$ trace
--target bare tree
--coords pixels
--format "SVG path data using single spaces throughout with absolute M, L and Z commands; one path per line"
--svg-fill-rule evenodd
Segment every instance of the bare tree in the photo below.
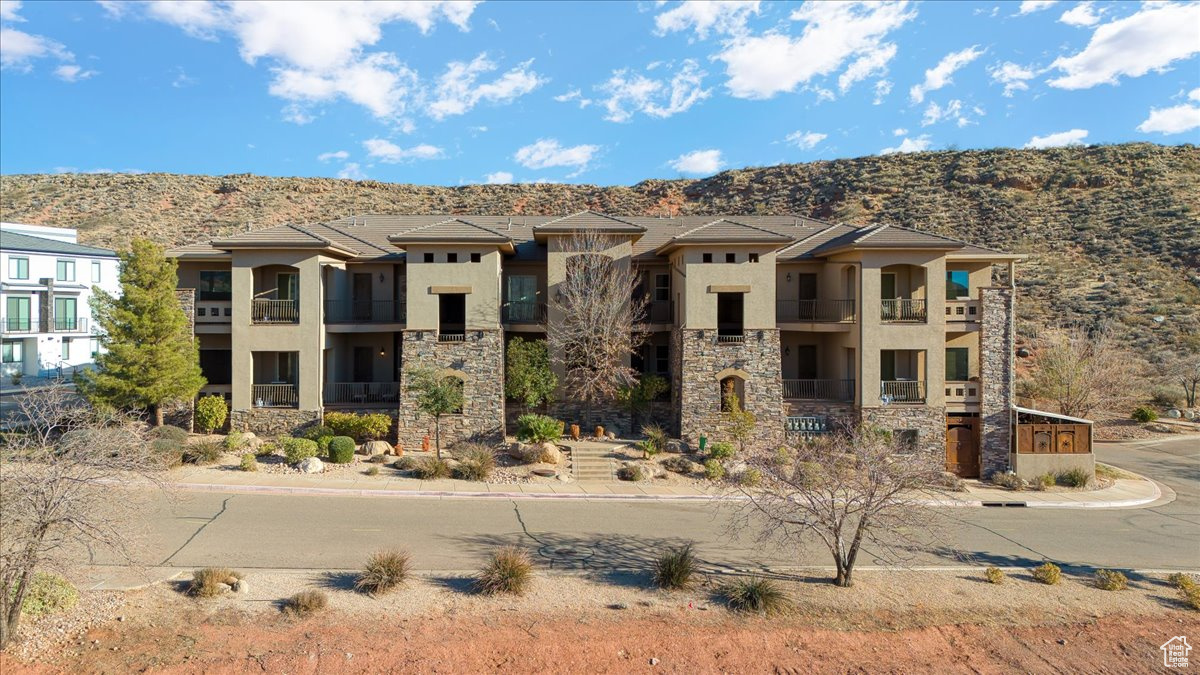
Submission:
M 872 427 L 862 427 L 819 436 L 795 448 L 776 451 L 752 450 L 746 464 L 762 475 L 758 487 L 741 488 L 747 499 L 738 506 L 741 517 L 735 519 L 735 528 L 757 526 L 759 539 L 796 549 L 811 537 L 820 540 L 832 555 L 836 568 L 835 585 L 849 587 L 853 582 L 853 571 L 863 544 L 871 542 L 873 554 L 901 558 L 905 551 L 931 547 L 942 518 L 929 501 L 941 495 L 942 464 L 929 452 L 907 450 L 891 433 Z
M 647 298 L 635 292 L 639 286 L 637 275 L 628 263 L 613 259 L 608 252 L 620 243 L 620 239 L 592 231 L 575 232 L 563 245 L 568 254 L 565 277 L 559 284 L 553 301 L 557 310 L 547 327 L 547 338 L 553 359 L 561 365 L 565 375 L 563 385 L 572 398 L 582 401 L 585 407 L 585 423 L 590 426 L 592 411 L 596 404 L 615 400 L 623 388 L 633 386 L 638 374 L 627 364 L 646 336 L 635 332 L 635 326 L 645 315 Z
M 0 594 L 0 650 L 9 644 L 19 627 L 23 603 L 36 570 L 67 567 L 85 551 L 109 550 L 132 562 L 137 520 L 146 492 L 120 488 L 132 482 L 146 482 L 158 487 L 166 461 L 149 450 L 144 438 L 143 424 L 124 414 L 94 411 L 73 393 L 59 386 L 29 391 L 16 401 L 16 409 L 0 447 Z
M 1034 344 L 1035 363 L 1029 389 L 1035 397 L 1054 403 L 1063 415 L 1083 417 L 1095 410 L 1120 408 L 1137 397 L 1139 382 L 1137 360 L 1119 344 L 1106 325 L 1090 331 L 1079 325 L 1048 329 L 1038 337 Z
M 1200 351 L 1194 352 L 1164 352 L 1158 355 L 1155 360 L 1155 365 L 1159 375 L 1183 388 L 1185 407 L 1190 408 L 1196 407 L 1198 390 L 1200 386 Z

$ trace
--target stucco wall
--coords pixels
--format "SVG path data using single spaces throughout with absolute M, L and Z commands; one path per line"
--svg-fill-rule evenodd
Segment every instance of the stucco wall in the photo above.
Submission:
M 776 281 L 774 252 L 762 247 L 730 246 L 689 246 L 671 254 L 672 265 L 680 267 L 681 291 L 685 298 L 681 324 L 688 329 L 717 329 L 717 294 L 709 287 L 718 286 L 749 286 L 749 292 L 743 293 L 743 325 L 745 330 L 776 328 Z M 758 263 L 747 262 L 751 251 L 760 255 Z M 734 253 L 737 263 L 725 263 L 726 253 Z M 704 253 L 712 253 L 713 263 L 703 263 Z
M 466 330 L 497 330 L 500 324 L 500 301 L 501 255 L 495 247 L 463 245 L 459 246 L 409 245 L 406 265 L 407 285 L 407 328 L 437 331 L 439 319 L 439 297 L 432 289 L 441 286 L 469 287 L 470 291 L 466 296 Z M 480 253 L 480 263 L 470 263 L 470 253 Z M 456 253 L 459 261 L 452 263 L 446 262 L 448 253 Z M 434 254 L 434 263 L 425 263 L 424 257 L 426 253 Z

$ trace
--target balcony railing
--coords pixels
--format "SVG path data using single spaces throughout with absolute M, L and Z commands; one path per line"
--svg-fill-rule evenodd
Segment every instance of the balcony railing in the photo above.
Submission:
M 971 403 L 980 401 L 980 388 L 978 382 L 970 381 L 947 381 L 945 384 L 945 397 L 948 402 L 954 402 Z
M 253 384 L 252 389 L 252 396 L 253 406 L 257 408 L 288 407 L 298 407 L 298 389 L 296 384 Z
M 896 381 L 881 381 L 881 398 L 886 397 L 888 401 L 895 403 L 924 403 L 926 396 L 925 381 L 909 380 L 900 380 Z
M 438 342 L 465 342 L 465 332 L 461 330 L 455 331 L 447 331 L 439 331 L 438 336 Z
M 384 403 L 399 403 L 399 382 L 335 382 L 325 384 L 324 401 L 325 405 L 351 404 L 356 405 L 366 405 Z
M 881 301 L 881 320 L 885 322 L 925 322 L 927 317 L 926 310 L 926 299 L 886 299 Z
M 828 422 L 824 417 L 816 416 L 790 416 L 785 419 L 785 435 L 788 439 L 803 438 L 811 438 L 816 435 L 828 432 Z
M 329 323 L 403 323 L 406 319 L 406 303 L 388 300 L 374 301 L 352 301 L 326 300 L 325 305 L 324 322 Z
M 726 331 L 728 332 L 719 332 L 716 337 L 717 344 L 743 344 L 745 340 L 744 333 L 740 332 Z
M 0 325 L 5 333 L 22 333 L 33 332 L 33 328 L 34 324 L 29 317 L 6 317 L 0 319 Z
M 534 301 L 512 301 L 502 304 L 502 322 L 509 324 L 544 324 L 546 320 L 546 303 Z
M 61 317 L 55 316 L 51 322 L 52 330 L 56 332 L 87 332 L 88 319 L 85 317 Z
M 662 324 L 674 322 L 673 301 L 668 300 L 666 301 L 651 301 L 647 302 L 643 323 L 649 323 Z
M 854 400 L 854 380 L 823 379 L 784 379 L 783 384 L 783 395 L 784 399 L 803 400 L 848 401 Z
M 841 300 L 829 300 L 806 299 L 802 300 L 777 300 L 777 321 L 784 322 L 821 322 L 850 323 L 855 321 L 855 300 L 851 299 Z
M 251 311 L 252 324 L 294 324 L 299 322 L 299 301 L 293 300 L 253 299 Z

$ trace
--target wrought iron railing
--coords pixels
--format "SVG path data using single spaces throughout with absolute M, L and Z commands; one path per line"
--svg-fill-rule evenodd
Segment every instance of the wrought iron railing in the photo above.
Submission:
M 465 332 L 460 330 L 458 331 L 439 331 L 438 336 L 438 342 L 465 342 Z
M 0 319 L 0 325 L 6 333 L 18 333 L 33 332 L 33 328 L 34 324 L 29 317 L 6 317 Z
M 643 321 L 645 323 L 655 323 L 659 324 L 670 323 L 674 322 L 673 301 L 649 301 L 646 306 Z
M 744 343 L 745 339 L 744 333 L 740 332 L 730 332 L 719 332 L 716 337 L 716 342 L 719 344 L 740 344 Z
M 299 322 L 299 301 L 293 300 L 253 299 L 251 311 L 252 324 L 286 324 Z
M 886 299 L 881 301 L 881 320 L 887 322 L 925 322 L 927 317 L 926 308 L 926 299 Z
M 399 403 L 399 382 L 334 382 L 325 384 L 324 401 L 325 405 L 338 404 L 363 404 L 386 403 Z
M 354 301 L 326 300 L 324 319 L 325 323 L 403 323 L 406 319 L 406 303 L 389 300 L 369 301 Z
M 88 321 L 86 317 L 61 317 L 57 316 L 53 318 L 51 323 L 53 331 L 58 332 L 86 332 Z
M 887 397 L 888 402 L 905 403 L 921 403 L 925 401 L 926 395 L 926 382 L 917 380 L 901 380 L 897 381 L 881 381 L 881 397 Z
M 777 300 L 777 321 L 784 322 L 825 322 L 850 323 L 856 321 L 855 306 L 855 299 L 835 300 L 801 299 L 803 300 Z
M 807 400 L 850 401 L 854 400 L 854 380 L 850 379 L 841 380 L 835 379 L 784 379 L 783 384 L 783 395 L 784 399 Z
M 512 301 L 502 304 L 502 322 L 510 324 L 542 324 L 546 322 L 546 303 L 534 301 Z
M 252 398 L 253 406 L 257 408 L 284 407 L 298 407 L 298 389 L 296 384 L 252 384 Z

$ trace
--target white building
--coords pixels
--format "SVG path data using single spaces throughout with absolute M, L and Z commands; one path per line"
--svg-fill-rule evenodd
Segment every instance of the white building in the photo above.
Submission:
M 30 376 L 66 374 L 92 363 L 99 348 L 89 302 L 95 286 L 114 294 L 119 293 L 118 259 L 114 251 L 78 244 L 76 230 L 72 229 L 0 222 L 0 373 L 7 377 L 17 373 Z

